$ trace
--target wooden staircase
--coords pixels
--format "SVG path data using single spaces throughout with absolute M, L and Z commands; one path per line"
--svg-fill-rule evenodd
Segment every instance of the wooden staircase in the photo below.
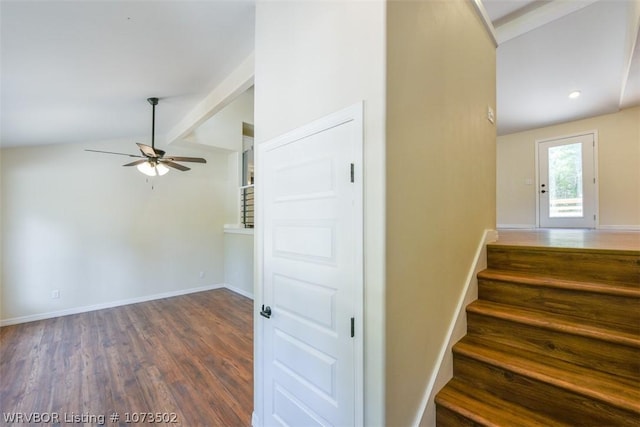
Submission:
M 546 426 L 640 426 L 640 251 L 629 250 L 625 251 L 495 245 L 487 245 L 488 268 L 478 274 L 478 299 L 467 307 L 468 334 L 453 347 L 454 377 L 435 397 L 437 426 Z

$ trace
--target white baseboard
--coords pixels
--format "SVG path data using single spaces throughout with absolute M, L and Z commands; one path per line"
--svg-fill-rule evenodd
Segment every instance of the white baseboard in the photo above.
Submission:
M 430 426 L 435 425 L 435 395 L 453 376 L 453 357 L 451 349 L 455 343 L 467 333 L 466 312 L 466 306 L 477 298 L 478 293 L 477 282 L 477 273 L 486 268 L 486 245 L 498 239 L 498 232 L 494 230 L 485 230 L 483 237 L 476 250 L 473 262 L 468 272 L 464 289 L 460 296 L 455 312 L 451 319 L 446 337 L 446 341 L 441 348 L 437 363 L 427 384 L 419 410 L 414 421 L 413 426 L 425 425 Z
M 223 286 L 228 289 L 236 293 L 252 300 L 254 299 L 254 296 L 252 292 L 249 292 L 243 289 L 225 283 Z
M 640 225 L 601 225 L 601 224 L 597 226 L 597 229 L 602 230 L 608 230 L 627 231 L 640 231 Z
M 252 413 L 252 418 L 251 423 L 252 427 L 259 427 L 260 425 L 258 416 L 254 410 Z
M 596 227 L 596 229 L 601 230 L 608 230 L 631 231 L 640 231 L 640 225 L 603 225 L 601 224 Z M 534 224 L 497 224 L 497 229 L 537 229 L 538 227 Z
M 214 284 L 193 288 L 167 292 L 122 300 L 113 301 L 109 302 L 86 306 L 78 307 L 62 310 L 43 313 L 0 320 L 0 326 L 6 326 L 35 321 L 59 317 L 121 306 L 183 295 L 205 291 L 222 288 L 226 288 L 243 296 L 253 299 L 253 295 L 245 291 L 227 284 Z

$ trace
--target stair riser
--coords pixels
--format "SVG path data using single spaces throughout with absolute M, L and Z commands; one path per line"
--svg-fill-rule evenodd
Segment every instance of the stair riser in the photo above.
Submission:
M 479 299 L 557 314 L 568 315 L 601 323 L 618 325 L 628 332 L 638 332 L 640 328 L 640 301 L 635 298 L 547 287 L 480 279 L 478 285 L 478 291 Z
M 463 379 L 471 386 L 489 391 L 503 399 L 523 406 L 531 410 L 546 414 L 566 423 L 576 423 L 583 426 L 588 420 L 588 425 L 615 425 L 620 427 L 629 426 L 637 427 L 638 414 L 620 409 L 601 401 L 582 396 L 535 379 L 531 378 L 493 366 L 454 352 L 454 376 Z
M 576 427 L 573 425 L 568 425 L 547 417 L 542 414 L 529 411 L 521 406 L 517 406 L 498 398 L 492 394 L 476 388 L 471 388 L 465 383 L 459 379 L 452 379 L 444 389 L 439 392 L 435 399 L 437 410 L 444 409 L 447 416 L 448 425 L 477 425 L 487 427 L 503 427 L 507 426 L 530 427 Z
M 436 404 L 436 425 L 439 427 L 484 427 L 480 424 L 478 424 L 451 410 L 443 406 Z
M 607 282 L 624 283 L 634 286 L 640 285 L 640 256 L 626 253 L 598 252 L 586 252 L 545 248 L 509 247 L 488 245 L 487 260 L 489 268 L 525 272 L 533 272 L 566 279 Z
M 485 341 L 501 343 L 536 353 L 546 357 L 551 357 L 578 365 L 628 378 L 633 381 L 637 381 L 640 371 L 640 349 L 587 337 L 544 329 L 538 327 L 471 312 L 467 312 L 468 335 L 480 337 Z

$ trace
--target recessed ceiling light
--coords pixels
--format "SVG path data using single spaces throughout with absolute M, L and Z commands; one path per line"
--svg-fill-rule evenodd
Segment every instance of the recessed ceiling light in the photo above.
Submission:
M 579 97 L 580 97 L 581 93 L 580 91 L 574 91 L 570 93 L 569 96 L 570 99 L 575 99 Z

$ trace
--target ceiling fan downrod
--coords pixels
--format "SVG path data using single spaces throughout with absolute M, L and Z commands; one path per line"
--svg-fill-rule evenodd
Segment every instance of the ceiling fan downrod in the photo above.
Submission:
M 155 144 L 154 146 L 155 138 L 155 108 L 158 103 L 159 99 L 155 97 L 150 97 L 152 98 L 147 98 L 147 100 L 152 106 L 152 143 L 151 147 L 155 150 Z
M 177 162 L 183 162 L 206 163 L 206 159 L 198 157 L 191 157 L 177 156 L 165 157 L 165 150 L 155 149 L 155 108 L 158 103 L 159 99 L 155 97 L 146 99 L 152 106 L 152 146 L 140 143 L 136 143 L 141 153 L 137 155 L 98 150 L 87 149 L 87 151 L 127 156 L 139 159 L 122 166 L 137 166 L 141 173 L 151 176 L 163 175 L 168 172 L 170 168 L 176 169 L 180 171 L 187 171 L 191 169 Z

